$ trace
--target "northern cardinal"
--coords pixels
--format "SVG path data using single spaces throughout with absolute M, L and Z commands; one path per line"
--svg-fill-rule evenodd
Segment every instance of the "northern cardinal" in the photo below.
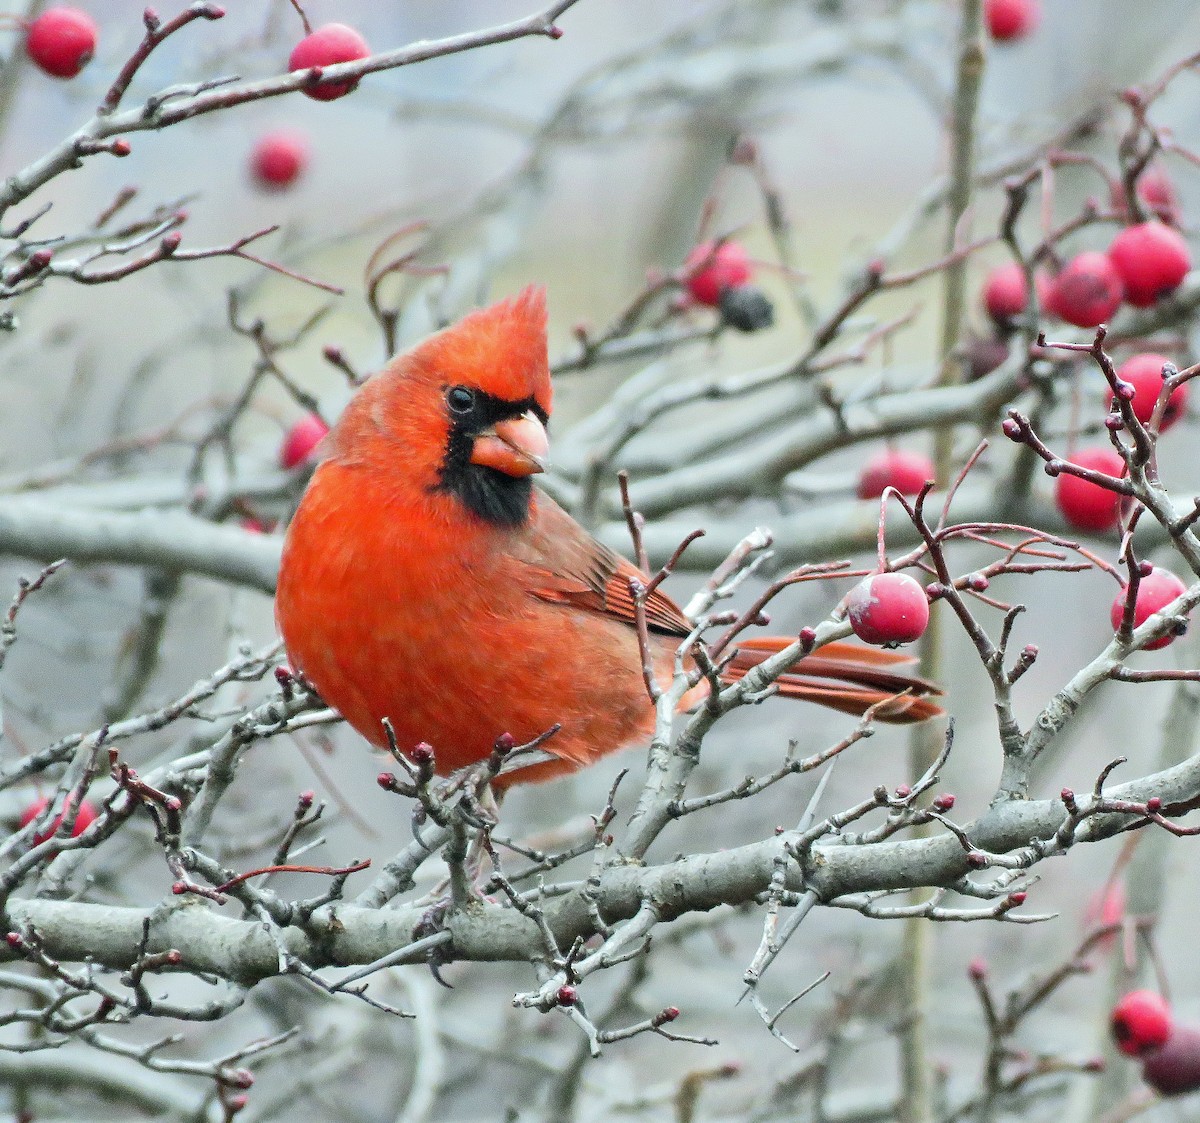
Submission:
M 532 286 L 517 297 L 475 312 L 393 361 L 358 390 L 327 439 L 327 447 L 286 535 L 276 597 L 276 617 L 292 663 L 368 742 L 387 745 L 382 719 L 389 718 L 401 749 L 432 743 L 439 774 L 487 759 L 502 732 L 523 744 L 561 724 L 544 749 L 555 757 L 501 777 L 500 784 L 549 778 L 588 765 L 609 752 L 650 741 L 655 715 L 643 680 L 630 579 L 647 580 L 633 565 L 597 541 L 531 481 L 546 468 L 551 400 L 544 291 Z M 778 681 L 779 693 L 855 713 L 905 690 L 880 716 L 884 720 L 911 723 L 939 714 L 932 685 L 897 671 L 908 656 L 838 642 L 802 659 Z M 676 649 L 693 625 L 671 598 L 656 590 L 645 606 L 656 672 L 663 683 L 673 674 Z M 791 639 L 745 639 L 722 678 L 733 682 Z

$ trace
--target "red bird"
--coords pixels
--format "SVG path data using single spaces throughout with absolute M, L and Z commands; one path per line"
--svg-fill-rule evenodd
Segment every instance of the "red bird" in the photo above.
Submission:
M 292 663 L 368 742 L 387 745 L 382 719 L 389 718 L 402 749 L 426 740 L 434 746 L 437 771 L 444 774 L 487 758 L 501 732 L 527 743 L 559 722 L 561 730 L 543 746 L 556 759 L 522 768 L 500 782 L 542 780 L 588 765 L 609 752 L 650 741 L 655 715 L 644 684 L 629 579 L 647 580 L 633 565 L 597 541 L 531 482 L 546 467 L 551 399 L 544 290 L 529 287 L 519 297 L 479 310 L 396 359 L 358 391 L 327 439 L 327 455 L 317 468 L 287 533 L 276 595 L 276 617 Z M 802 659 L 779 680 L 779 692 L 854 713 L 906 689 L 883 720 L 915 722 L 942 712 L 927 696 L 935 687 L 893 669 L 910 657 L 838 642 Z M 676 603 L 657 590 L 645 606 L 657 673 L 664 684 L 672 675 L 676 649 L 692 626 Z M 733 682 L 791 639 L 746 639 L 723 678 Z

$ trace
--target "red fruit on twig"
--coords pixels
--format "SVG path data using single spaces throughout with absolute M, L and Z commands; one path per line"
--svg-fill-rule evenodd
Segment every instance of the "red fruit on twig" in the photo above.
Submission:
M 325 423 L 317 414 L 310 413 L 295 423 L 286 435 L 280 449 L 279 460 L 281 467 L 288 469 L 294 468 L 311 457 L 329 431 L 329 427 Z
M 289 186 L 297 180 L 306 168 L 309 160 L 309 144 L 305 134 L 292 130 L 281 129 L 263 134 L 255 144 L 251 157 L 251 168 L 254 178 L 260 185 L 272 189 L 281 189 Z
M 1062 471 L 1057 477 L 1055 498 L 1058 509 L 1068 523 L 1078 529 L 1103 532 L 1113 529 L 1118 523 L 1120 497 L 1117 493 L 1090 481 Z M 1119 478 L 1124 472 L 1124 462 L 1112 448 L 1096 447 L 1077 451 L 1070 460 L 1077 466 Z
M 994 40 L 1002 42 L 1014 41 L 1023 38 L 1035 29 L 1040 20 L 1040 7 L 1037 0 L 985 0 L 984 9 L 984 17 L 990 35 Z
M 855 634 L 867 644 L 888 645 L 911 642 L 921 636 L 928 625 L 929 605 L 925 591 L 918 582 L 904 573 L 883 573 L 868 576 L 850 591 L 845 600 L 847 616 Z
M 860 499 L 879 498 L 889 485 L 905 496 L 917 495 L 928 480 L 934 479 L 936 474 L 932 459 L 921 453 L 896 449 L 885 448 L 870 457 L 865 464 L 857 486 L 857 494 Z
M 1054 278 L 1047 291 L 1045 302 L 1048 309 L 1067 322 L 1080 327 L 1094 327 L 1109 320 L 1120 306 L 1124 295 L 1122 279 L 1113 261 L 1103 253 L 1088 251 L 1077 256 Z
M 1144 353 L 1129 357 L 1117 371 L 1118 378 L 1133 387 L 1134 395 L 1130 403 L 1136 417 L 1145 424 L 1149 421 L 1162 387 L 1164 366 L 1171 360 L 1158 353 Z M 1184 382 L 1171 393 L 1161 421 L 1160 430 L 1165 431 L 1181 417 L 1186 406 L 1188 394 L 1188 384 Z
M 320 68 L 365 58 L 371 53 L 365 39 L 354 29 L 341 23 L 330 23 L 316 29 L 297 44 L 289 58 L 289 70 L 293 71 Z M 353 91 L 358 86 L 358 79 L 306 87 L 303 92 L 312 99 L 323 101 L 335 100 Z
M 80 802 L 70 837 L 77 837 L 85 831 L 97 817 L 97 811 L 92 803 L 85 799 Z M 42 815 L 50 805 L 50 800 L 45 797 L 40 797 L 24 809 L 19 820 L 19 826 L 24 827 Z M 33 841 L 34 845 L 39 845 L 54 836 L 64 821 L 64 814 L 60 813 L 51 824 L 35 835 Z
M 1115 1042 L 1120 1050 L 1128 1055 L 1136 1056 L 1157 1048 L 1166 1042 L 1171 1033 L 1172 1019 L 1170 1008 L 1165 999 L 1150 990 L 1134 990 L 1123 995 L 1114 1006 L 1110 1016 L 1110 1026 Z
M 685 261 L 685 285 L 692 298 L 699 303 L 714 307 L 719 305 L 723 291 L 744 285 L 752 278 L 753 270 L 747 251 L 739 242 L 726 241 L 717 246 L 710 242 L 696 246 Z
M 991 270 L 986 279 L 982 294 L 983 304 L 989 316 L 1001 326 L 1022 313 L 1028 305 L 1028 289 L 1025 273 L 1021 266 L 1014 261 Z
M 1160 611 L 1185 591 L 1187 587 L 1183 581 L 1170 571 L 1159 567 L 1153 567 L 1148 575 L 1141 578 L 1138 585 L 1133 617 L 1133 627 L 1138 627 L 1154 614 Z M 1111 607 L 1110 616 L 1114 632 L 1120 627 L 1125 612 L 1126 594 L 1123 590 L 1115 599 Z M 1145 645 L 1143 650 L 1155 650 L 1163 648 L 1174 641 L 1176 633 L 1169 633 Z
M 1117 235 L 1107 253 L 1124 286 L 1126 298 L 1134 307 L 1148 307 L 1180 285 L 1191 268 L 1190 250 L 1183 236 L 1177 231 L 1155 220 L 1128 227 Z
M 1172 226 L 1179 225 L 1180 211 L 1178 196 L 1174 183 L 1162 164 L 1154 163 L 1145 168 L 1137 179 L 1135 189 L 1138 198 L 1142 205 L 1161 221 Z M 1123 186 L 1119 181 L 1113 185 L 1111 192 L 1113 209 L 1120 215 L 1128 217 L 1128 208 Z
M 1144 1081 L 1164 1096 L 1179 1095 L 1200 1089 L 1200 1027 L 1181 1023 L 1173 1027 L 1168 1038 L 1161 1046 L 1146 1053 L 1143 1059 L 1142 1074 Z
M 58 7 L 46 10 L 29 25 L 26 41 L 26 50 L 31 60 L 46 73 L 59 78 L 74 78 L 94 55 L 98 36 L 96 24 L 85 11 L 68 7 Z

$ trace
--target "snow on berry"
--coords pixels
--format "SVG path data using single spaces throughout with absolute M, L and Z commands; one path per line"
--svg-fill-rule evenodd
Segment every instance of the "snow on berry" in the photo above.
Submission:
M 98 36 L 96 24 L 85 11 L 68 7 L 55 7 L 45 11 L 29 25 L 26 40 L 26 50 L 31 60 L 46 73 L 63 79 L 76 77 L 94 55 Z
M 935 478 L 935 470 L 932 460 L 922 453 L 889 448 L 884 448 L 867 459 L 857 485 L 857 494 L 860 499 L 879 498 L 890 485 L 903 495 L 910 496 L 918 494 L 926 482 Z
M 1134 307 L 1148 307 L 1180 285 L 1191 268 L 1190 250 L 1183 236 L 1177 231 L 1159 221 L 1149 221 L 1124 228 L 1114 239 L 1108 251 L 1108 256 L 1123 284 L 1126 298 Z
M 722 291 L 746 284 L 752 278 L 753 270 L 747 251 L 739 242 L 725 241 L 719 245 L 709 242 L 696 246 L 684 262 L 686 288 L 693 299 L 699 303 L 714 307 L 719 306 Z
M 1138 585 L 1133 617 L 1133 627 L 1138 627 L 1186 591 L 1187 585 L 1170 571 L 1159 567 L 1153 567 L 1148 575 L 1141 578 Z M 1126 593 L 1124 589 L 1114 600 L 1109 613 L 1114 632 L 1121 626 L 1126 604 Z M 1169 645 L 1176 637 L 1174 632 L 1169 633 L 1145 645 L 1143 650 L 1157 650 Z
M 867 644 L 888 645 L 912 642 L 923 634 L 929 622 L 929 604 L 924 590 L 918 582 L 905 573 L 882 573 L 866 577 L 848 593 L 845 602 L 848 620 L 855 634 Z
M 294 71 L 325 67 L 364 58 L 371 54 L 368 45 L 358 31 L 344 24 L 330 23 L 315 29 L 295 46 L 289 58 L 289 70 Z M 335 100 L 352 92 L 358 86 L 358 79 L 306 87 L 303 92 L 312 99 L 323 101 Z
M 1134 395 L 1130 402 L 1135 415 L 1145 425 L 1150 419 L 1162 387 L 1164 365 L 1170 361 L 1167 357 L 1156 353 L 1143 353 L 1129 357 L 1117 371 L 1118 378 L 1133 387 Z M 1181 417 L 1186 406 L 1189 385 L 1185 383 L 1175 389 L 1171 394 L 1163 415 L 1160 428 L 1164 432 Z

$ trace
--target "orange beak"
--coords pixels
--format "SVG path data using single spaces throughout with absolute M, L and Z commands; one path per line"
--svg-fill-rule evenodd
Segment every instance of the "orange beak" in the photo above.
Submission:
M 545 471 L 548 465 L 549 441 L 544 425 L 531 411 L 520 417 L 499 422 L 475 439 L 470 459 L 472 463 L 489 467 L 513 477 L 525 477 Z

